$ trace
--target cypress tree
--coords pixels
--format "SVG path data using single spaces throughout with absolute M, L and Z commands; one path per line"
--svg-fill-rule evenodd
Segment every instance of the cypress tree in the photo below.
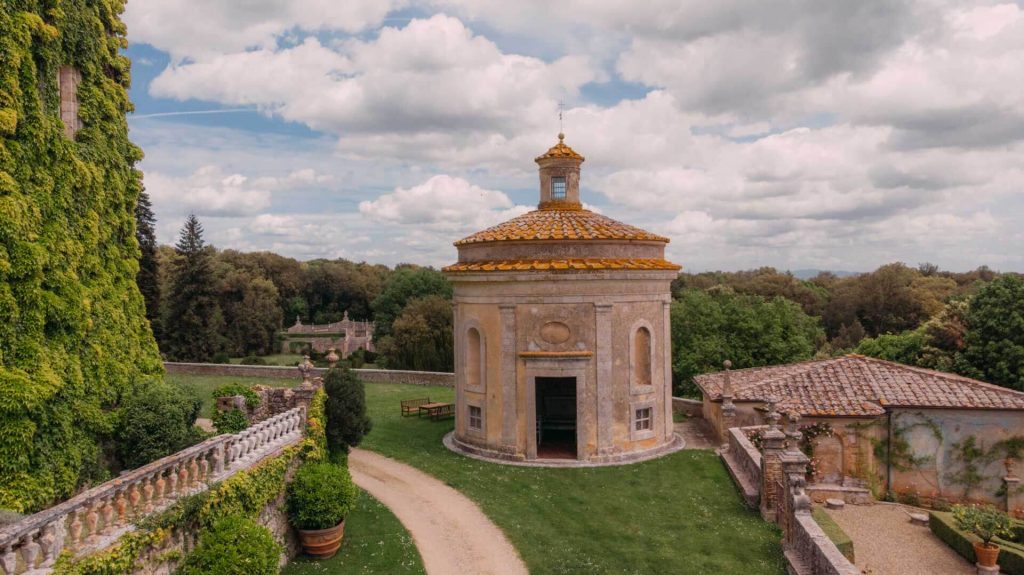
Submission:
M 212 263 L 213 249 L 205 245 L 202 226 L 194 214 L 189 216 L 180 232 L 179 239 L 175 246 L 177 257 L 172 271 L 171 292 L 167 298 L 166 315 L 163 322 L 164 343 L 163 350 L 169 359 L 177 361 L 207 362 L 220 350 L 220 334 L 223 323 L 222 314 L 216 297 L 215 276 Z
M 135 211 L 136 225 L 136 238 L 139 244 L 140 250 L 139 270 L 136 276 L 136 281 L 145 301 L 146 317 L 149 321 L 155 337 L 161 339 L 161 324 L 159 307 L 160 299 L 160 289 L 158 281 L 157 241 L 155 235 L 155 225 L 156 221 L 150 200 L 146 191 L 142 188 L 138 198 Z

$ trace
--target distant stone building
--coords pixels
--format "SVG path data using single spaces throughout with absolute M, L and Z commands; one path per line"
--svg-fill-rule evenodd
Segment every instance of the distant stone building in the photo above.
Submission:
M 585 159 L 565 144 L 561 133 L 557 144 L 535 160 L 540 168 L 540 201 L 538 209 L 458 241 L 458 262 L 443 269 L 454 285 L 456 400 L 456 430 L 445 441 L 452 448 L 499 460 L 523 460 L 557 464 L 560 458 L 594 463 L 610 463 L 648 458 L 682 446 L 672 427 L 669 306 L 671 284 L 680 267 L 663 258 L 668 239 L 584 209 L 580 200 L 580 165 Z
M 372 322 L 350 320 L 346 311 L 341 321 L 320 325 L 313 324 L 307 325 L 302 323 L 300 318 L 296 316 L 296 323 L 282 333 L 281 342 L 281 353 L 297 353 L 309 348 L 322 353 L 334 348 L 342 358 L 346 358 L 352 353 L 361 348 L 367 351 L 374 351 L 373 333 L 374 329 Z
M 843 357 L 701 375 L 694 379 L 703 394 L 703 414 L 721 443 L 727 443 L 730 428 L 762 425 L 768 401 L 774 399 L 779 412 L 801 415 L 800 426 L 811 435 L 814 475 L 810 492 L 826 495 L 872 491 L 877 497 L 887 492 L 914 500 L 973 500 L 998 504 L 1017 511 L 1024 503 L 1012 462 L 1004 462 L 1024 445 L 1024 393 L 965 377 L 852 354 Z M 1010 478 L 1009 501 L 1004 478 Z M 976 448 L 981 457 L 970 454 Z

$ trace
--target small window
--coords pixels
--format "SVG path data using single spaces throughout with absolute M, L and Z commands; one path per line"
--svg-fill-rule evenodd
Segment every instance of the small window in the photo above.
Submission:
M 635 410 L 635 431 L 647 431 L 652 429 L 652 408 L 646 407 Z
M 469 421 L 468 424 L 470 429 L 478 430 L 482 429 L 482 411 L 480 406 L 468 406 Z
M 551 182 L 551 196 L 553 200 L 561 200 L 566 198 L 566 177 L 552 177 Z

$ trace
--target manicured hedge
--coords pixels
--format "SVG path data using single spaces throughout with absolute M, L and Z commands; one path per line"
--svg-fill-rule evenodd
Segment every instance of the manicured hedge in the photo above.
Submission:
M 959 554 L 972 563 L 976 562 L 973 542 L 979 540 L 976 536 L 964 532 L 957 529 L 951 513 L 945 512 L 931 512 L 929 522 L 932 532 Z M 1002 573 L 1009 575 L 1024 575 L 1024 546 L 997 538 L 993 540 L 1001 546 L 998 561 Z
M 854 545 L 852 540 L 832 518 L 828 514 L 823 508 L 815 506 L 812 510 L 812 516 L 832 542 L 836 545 L 839 550 L 851 563 L 855 563 Z

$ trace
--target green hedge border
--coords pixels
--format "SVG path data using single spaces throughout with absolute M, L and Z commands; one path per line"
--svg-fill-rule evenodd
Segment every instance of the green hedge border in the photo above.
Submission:
M 831 517 L 823 507 L 817 506 L 812 508 L 812 517 L 818 524 L 831 541 L 834 543 L 839 550 L 851 563 L 856 563 L 855 558 L 854 545 L 852 540 L 849 536 Z
M 932 532 L 955 551 L 973 564 L 976 560 L 973 543 L 979 540 L 975 535 L 958 530 L 950 512 L 930 512 L 929 525 Z M 1024 546 L 997 538 L 993 540 L 1001 546 L 998 561 L 1001 572 L 1010 575 L 1024 575 Z

